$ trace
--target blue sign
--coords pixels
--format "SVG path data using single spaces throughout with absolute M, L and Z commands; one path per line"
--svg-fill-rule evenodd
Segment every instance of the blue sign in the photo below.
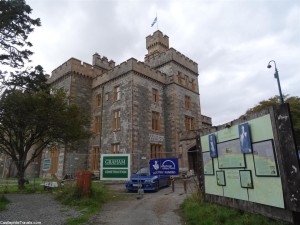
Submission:
M 154 159 L 150 160 L 149 165 L 150 163 L 150 174 L 153 175 L 178 175 L 179 171 L 178 164 L 178 159 L 176 158 L 162 158 L 158 159 Z
M 245 124 L 241 124 L 238 126 L 239 134 L 240 143 L 241 151 L 242 153 L 247 154 L 252 153 L 252 149 L 251 140 L 250 131 L 248 123 L 243 123 Z
M 216 136 L 215 134 L 212 134 L 208 135 L 209 142 L 209 146 L 210 154 L 211 158 L 215 158 L 218 157 L 217 144 L 216 140 Z

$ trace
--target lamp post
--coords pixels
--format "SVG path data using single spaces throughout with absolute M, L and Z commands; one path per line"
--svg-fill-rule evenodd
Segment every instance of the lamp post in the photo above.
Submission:
M 275 66 L 275 69 L 274 78 L 278 79 L 277 80 L 278 86 L 280 97 L 280 103 L 283 104 L 284 102 L 283 96 L 282 94 L 280 82 L 279 77 L 278 71 L 276 66 L 276 62 L 273 60 L 271 60 L 268 64 L 267 68 L 271 68 L 272 67 L 270 63 L 273 62 Z

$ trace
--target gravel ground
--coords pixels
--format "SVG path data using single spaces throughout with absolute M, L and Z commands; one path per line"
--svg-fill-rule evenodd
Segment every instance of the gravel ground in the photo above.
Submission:
M 180 205 L 187 196 L 193 191 L 194 183 L 190 180 L 187 184 L 187 193 L 185 193 L 182 180 L 180 180 L 175 182 L 175 191 L 173 192 L 171 187 L 164 188 L 157 192 L 145 193 L 142 197 L 136 193 L 128 193 L 125 191 L 124 184 L 108 184 L 113 193 L 119 194 L 123 194 L 127 196 L 126 200 L 116 200 L 106 203 L 98 214 L 94 215 L 87 224 L 92 225 L 102 224 L 109 225 L 179 225 L 183 224 L 180 216 L 178 213 Z M 0 224 L 31 224 L 54 225 L 61 225 L 65 224 L 66 219 L 81 216 L 78 212 L 62 205 L 54 199 L 51 194 L 7 194 L 5 195 L 11 202 L 8 206 L 8 210 L 0 212 Z
M 54 225 L 63 225 L 67 218 L 76 217 L 80 214 L 74 210 L 65 207 L 52 198 L 51 194 L 6 194 L 5 196 L 12 202 L 7 206 L 8 210 L 2 211 L 0 213 L 0 224 L 11 224 L 5 222 L 15 222 L 13 224 L 19 224 L 16 222 L 28 222 L 26 223 L 18 223 L 21 224 L 31 224 Z
M 184 224 L 178 212 L 181 204 L 185 198 L 193 192 L 195 183 L 190 179 L 187 183 L 187 193 L 185 193 L 182 179 L 175 182 L 175 189 L 173 193 L 172 187 L 164 188 L 157 192 L 144 193 L 142 199 L 137 193 L 133 194 L 130 194 L 130 200 L 114 201 L 109 202 L 103 206 L 101 212 L 91 218 L 88 225 L 100 224 L 98 225 L 171 225 L 179 225 Z M 119 187 L 118 193 L 122 193 L 122 188 L 124 193 L 124 186 L 112 185 L 109 188 L 117 190 Z

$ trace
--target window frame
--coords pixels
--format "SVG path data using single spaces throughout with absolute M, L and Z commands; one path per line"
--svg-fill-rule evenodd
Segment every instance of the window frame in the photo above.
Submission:
M 185 123 L 185 129 L 186 131 L 190 131 L 195 129 L 195 118 L 190 116 L 185 115 L 185 121 L 184 119 Z
M 93 146 L 92 149 L 92 157 L 91 168 L 93 171 L 97 171 L 100 170 L 100 150 L 99 146 Z
M 159 90 L 155 88 L 152 88 L 152 101 L 155 103 L 159 103 L 159 99 L 160 101 L 159 96 Z
M 187 110 L 191 109 L 191 104 L 192 106 L 191 100 L 191 96 L 187 95 L 185 95 L 185 109 L 189 109 Z
M 121 92 L 120 85 L 118 85 L 114 87 L 114 101 L 119 101 L 121 97 Z
M 159 144 L 151 143 L 150 146 L 150 159 L 165 158 L 165 155 L 163 151 L 163 145 Z
M 152 131 L 158 132 L 161 131 L 161 116 L 160 112 L 156 111 L 152 111 L 152 118 L 151 118 L 152 120 L 151 125 Z
M 96 115 L 95 117 L 94 115 L 94 128 L 93 130 L 95 134 L 99 134 L 101 130 L 101 117 L 100 115 Z
M 102 101 L 101 103 L 102 98 L 101 93 L 98 93 L 96 96 L 96 107 L 101 107 Z
M 111 144 L 111 149 L 110 150 L 111 154 L 121 154 L 120 149 L 120 143 L 115 143 Z
M 117 110 L 113 110 L 112 121 L 112 130 L 115 131 L 121 130 L 121 110 L 119 109 L 115 109 Z

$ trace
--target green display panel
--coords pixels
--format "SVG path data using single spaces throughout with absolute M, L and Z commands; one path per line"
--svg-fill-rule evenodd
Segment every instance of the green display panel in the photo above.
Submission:
M 255 167 L 255 172 L 256 176 L 278 176 L 278 170 L 276 161 L 275 156 L 273 140 L 267 140 L 262 142 L 254 143 L 253 146 L 253 151 L 254 149 L 253 155 Z
M 216 171 L 216 173 L 217 185 L 222 186 L 226 186 L 225 172 L 223 171 Z
M 214 171 L 213 160 L 210 156 L 210 152 L 203 152 L 203 157 L 204 173 L 206 175 L 214 175 Z
M 224 142 L 218 144 L 218 156 L 219 154 L 218 160 L 218 164 L 220 169 L 231 168 L 245 168 L 246 166 L 245 161 L 244 154 L 241 153 L 239 139 L 235 139 L 230 141 Z
M 241 187 L 244 188 L 253 188 L 253 186 L 252 171 L 250 170 L 241 170 L 239 171 L 240 177 Z

